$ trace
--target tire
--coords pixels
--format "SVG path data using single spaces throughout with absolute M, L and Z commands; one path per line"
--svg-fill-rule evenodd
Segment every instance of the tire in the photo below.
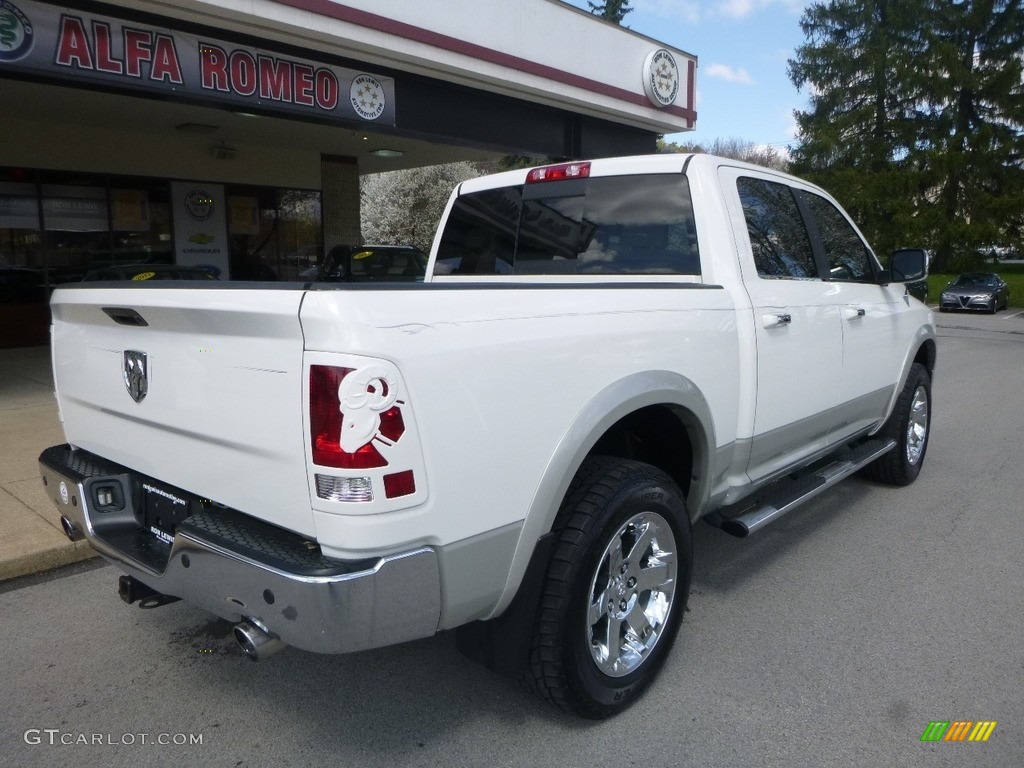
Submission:
M 999 311 L 998 298 L 995 296 L 993 296 L 992 306 L 989 313 L 994 315 Z
M 878 436 L 896 439 L 896 447 L 866 467 L 865 475 L 874 480 L 897 486 L 910 485 L 917 477 L 923 464 L 930 433 L 931 401 L 931 380 L 927 368 L 916 362 L 912 367 L 906 383 L 897 401 L 894 411 Z
M 558 535 L 541 594 L 530 653 L 528 680 L 539 694 L 560 708 L 594 720 L 609 717 L 629 707 L 652 682 L 669 653 L 685 609 L 692 570 L 692 544 L 689 520 L 681 491 L 665 472 L 641 462 L 605 457 L 587 458 L 573 481 L 554 524 Z

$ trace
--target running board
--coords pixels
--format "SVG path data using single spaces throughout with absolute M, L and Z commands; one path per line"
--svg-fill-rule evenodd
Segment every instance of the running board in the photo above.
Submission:
M 896 440 L 891 439 L 872 439 L 851 448 L 845 448 L 836 454 L 830 463 L 814 468 L 799 476 L 789 476 L 757 492 L 752 500 L 746 499 L 709 515 L 706 521 L 732 535 L 742 538 L 756 531 L 829 488 L 896 447 Z

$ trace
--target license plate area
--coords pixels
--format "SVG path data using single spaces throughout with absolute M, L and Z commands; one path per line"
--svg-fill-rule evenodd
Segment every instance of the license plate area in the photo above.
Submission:
M 193 513 L 193 503 L 198 504 L 197 500 L 186 496 L 176 489 L 172 490 L 144 480 L 141 485 L 142 495 L 142 522 L 145 529 L 164 542 L 171 543 L 177 526 Z

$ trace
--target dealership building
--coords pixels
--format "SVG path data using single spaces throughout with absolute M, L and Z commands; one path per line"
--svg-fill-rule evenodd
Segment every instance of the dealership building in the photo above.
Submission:
M 657 136 L 695 127 L 695 57 L 555 0 L 127 0 L 53 4 L 36 0 L 0 1 L 0 347 L 45 344 L 49 319 L 46 302 L 54 284 L 80 279 L 91 269 L 130 262 L 196 264 L 211 268 L 223 279 L 293 279 L 333 244 L 361 244 L 359 181 L 361 175 L 463 160 L 491 160 L 512 154 L 542 161 L 654 152 Z

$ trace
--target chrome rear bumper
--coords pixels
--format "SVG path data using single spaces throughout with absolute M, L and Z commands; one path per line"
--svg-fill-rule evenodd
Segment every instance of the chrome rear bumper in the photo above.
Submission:
M 231 509 L 216 508 L 179 489 L 172 488 L 87 452 L 62 445 L 46 449 L 39 459 L 44 484 L 66 523 L 63 528 L 70 537 L 85 538 L 101 556 L 154 590 L 192 603 L 230 621 L 254 620 L 285 643 L 311 652 L 347 653 L 430 636 L 437 631 L 441 602 L 438 564 L 434 550 L 424 547 L 403 553 L 354 561 L 340 561 L 324 558 L 314 542 Z M 189 505 L 193 513 L 177 525 L 173 535 L 158 535 L 145 528 L 140 510 L 143 483 L 175 505 Z

